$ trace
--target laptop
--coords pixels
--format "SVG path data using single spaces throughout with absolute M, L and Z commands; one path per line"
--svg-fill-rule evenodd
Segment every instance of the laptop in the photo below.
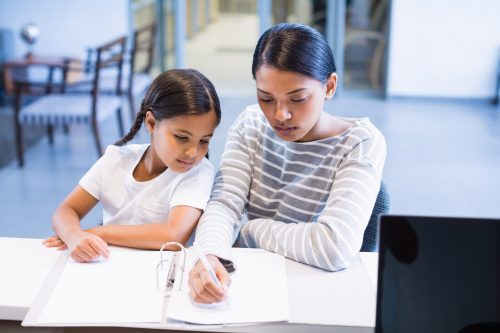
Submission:
M 500 219 L 489 219 L 384 215 L 380 216 L 380 238 L 376 326 L 375 333 L 487 333 L 491 332 L 500 333 Z

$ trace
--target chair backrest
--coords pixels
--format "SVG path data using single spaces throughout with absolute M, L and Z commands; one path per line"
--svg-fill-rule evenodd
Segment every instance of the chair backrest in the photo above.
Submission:
M 131 77 L 134 72 L 143 72 L 147 73 L 150 71 L 153 64 L 157 26 L 155 22 L 138 29 L 134 32 L 133 43 L 131 51 L 130 60 L 130 71 Z M 139 65 L 139 61 L 141 62 Z
M 364 232 L 363 243 L 361 249 L 362 252 L 374 252 L 378 251 L 379 220 L 378 222 L 379 215 L 388 213 L 390 208 L 390 193 L 388 188 L 383 179 L 382 180 L 377 198 L 367 227 Z
M 99 83 L 101 71 L 104 69 L 111 69 L 110 72 L 115 73 L 115 82 L 114 86 L 115 88 L 114 93 L 121 96 L 122 90 L 121 85 L 123 64 L 125 56 L 127 37 L 120 37 L 96 48 L 96 56 L 94 66 L 93 64 L 94 73 L 92 91 L 93 96 L 96 97 L 99 91 Z

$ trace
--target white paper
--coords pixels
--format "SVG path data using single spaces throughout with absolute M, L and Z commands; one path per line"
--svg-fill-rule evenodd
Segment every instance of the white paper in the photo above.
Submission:
M 225 302 L 211 305 L 194 304 L 189 297 L 188 273 L 191 268 L 195 253 L 190 249 L 187 261 L 187 271 L 184 275 L 181 291 L 175 287 L 169 302 L 166 314 L 167 318 L 198 324 L 254 323 L 261 322 L 286 321 L 290 317 L 289 313 L 287 281 L 285 266 L 285 259 L 279 255 L 261 250 L 251 249 L 233 249 L 233 260 L 237 271 L 231 275 L 231 285 L 228 291 L 229 308 Z M 178 282 L 176 278 L 176 287 Z
M 108 260 L 100 260 L 89 263 L 78 263 L 69 258 L 39 318 L 39 322 L 48 324 L 101 323 L 131 323 L 160 322 L 164 296 L 165 281 L 169 265 L 168 261 L 160 273 L 160 290 L 157 290 L 156 271 L 156 266 L 160 259 L 159 251 L 147 251 L 133 250 L 124 248 L 110 247 L 110 256 Z M 164 258 L 171 257 L 171 253 L 166 251 Z

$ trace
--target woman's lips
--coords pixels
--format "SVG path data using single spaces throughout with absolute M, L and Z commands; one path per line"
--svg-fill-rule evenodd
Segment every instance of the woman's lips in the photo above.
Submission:
M 274 127 L 277 132 L 285 135 L 289 135 L 293 133 L 297 128 L 297 127 L 278 126 L 277 126 Z

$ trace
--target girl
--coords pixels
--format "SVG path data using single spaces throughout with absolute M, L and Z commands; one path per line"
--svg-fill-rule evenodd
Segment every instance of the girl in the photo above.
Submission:
M 88 262 L 100 256 L 109 257 L 108 244 L 147 249 L 159 249 L 164 242 L 173 241 L 184 243 L 188 240 L 209 198 L 213 180 L 213 169 L 206 157 L 210 139 L 221 118 L 220 104 L 215 88 L 208 79 L 196 70 L 170 70 L 159 75 L 152 83 L 142 103 L 141 108 L 129 133 L 113 146 L 109 146 L 104 154 L 83 177 L 75 188 L 55 211 L 51 222 L 57 235 L 44 240 L 47 247 L 69 248 L 72 258 L 80 262 Z M 103 225 L 86 230 L 81 230 L 80 221 L 100 200 L 103 206 Z M 150 144 L 124 144 L 133 139 L 143 122 L 150 135 Z
M 332 52 L 324 37 L 310 27 L 296 24 L 280 24 L 269 29 L 260 37 L 253 56 L 252 73 L 256 83 L 258 104 L 247 107 L 231 127 L 211 198 L 197 228 L 196 242 L 203 247 L 223 287 L 229 285 L 229 276 L 220 261 L 229 260 L 235 232 L 241 227 L 239 245 L 266 249 L 297 261 L 331 271 L 339 270 L 348 266 L 351 260 L 360 250 L 364 233 L 379 190 L 386 151 L 384 137 L 366 118 L 352 119 L 332 116 L 323 110 L 324 102 L 334 96 L 338 80 Z M 193 300 L 204 303 L 220 301 L 225 298 L 225 291 L 212 282 L 201 264 L 197 263 L 189 274 L 190 293 Z M 248 222 L 242 223 L 245 211 Z

